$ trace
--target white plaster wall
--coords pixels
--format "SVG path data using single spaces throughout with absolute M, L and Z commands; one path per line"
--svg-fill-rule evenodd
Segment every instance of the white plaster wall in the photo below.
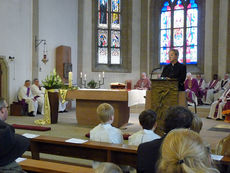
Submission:
M 141 1 L 139 0 L 133 0 L 133 4 L 132 29 L 132 72 L 130 73 L 105 73 L 105 85 L 101 87 L 104 88 L 109 88 L 111 82 L 120 82 L 124 83 L 126 79 L 127 80 L 132 80 L 134 85 L 139 78 L 140 74 L 140 39 L 141 41 L 140 34 L 140 29 Z M 99 72 L 92 72 L 92 37 L 94 33 L 92 33 L 92 0 L 84 0 L 84 12 L 83 17 L 84 15 L 83 24 L 83 46 L 83 74 L 87 74 L 87 82 L 88 82 L 93 79 L 98 81 L 98 76 Z
M 10 103 L 16 99 L 17 92 L 19 87 L 24 84 L 25 79 L 31 79 L 32 75 L 32 16 L 32 0 L 0 0 L 0 21 L 1 25 L 0 30 L 0 55 L 6 56 L 8 63 L 9 69 L 9 101 Z M 9 56 L 15 56 L 15 61 L 13 62 L 9 62 L 8 59 Z M 15 74 L 14 71 L 14 64 L 15 63 Z
M 47 43 L 48 51 L 48 57 L 49 61 L 45 65 L 41 61 L 43 53 L 43 47 L 41 44 L 39 47 L 39 64 L 40 70 L 39 75 L 39 79 L 42 80 L 56 67 L 56 47 L 63 45 L 71 47 L 71 55 L 73 75 L 73 83 L 76 83 L 77 57 L 77 18 L 78 0 L 39 0 L 39 39 L 46 39 Z

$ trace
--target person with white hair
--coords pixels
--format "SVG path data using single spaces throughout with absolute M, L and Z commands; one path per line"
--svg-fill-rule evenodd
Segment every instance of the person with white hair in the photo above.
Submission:
M 139 79 L 134 87 L 134 89 L 141 89 L 144 90 L 142 89 L 146 90 L 150 89 L 151 85 L 151 83 L 149 79 L 148 80 L 147 76 L 145 72 L 142 72 L 141 77 L 141 79 Z
M 198 102 L 198 94 L 199 88 L 197 80 L 194 78 L 192 78 L 192 75 L 189 71 L 187 74 L 187 79 L 185 81 L 184 88 L 185 86 L 185 91 L 187 95 L 187 98 L 188 104 L 196 103 L 197 106 Z

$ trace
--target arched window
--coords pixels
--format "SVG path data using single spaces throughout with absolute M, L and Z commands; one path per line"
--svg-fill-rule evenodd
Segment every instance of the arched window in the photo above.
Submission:
M 97 64 L 111 64 L 109 65 L 117 64 L 121 64 L 121 52 L 120 48 L 121 42 L 120 43 L 121 37 L 121 5 L 120 0 L 98 0 L 97 2 L 98 6 L 97 15 L 98 13 L 97 28 L 96 40 L 97 42 Z
M 165 64 L 169 63 L 168 57 L 168 53 L 171 48 L 176 48 L 179 52 L 179 62 L 189 64 L 197 64 L 197 60 L 199 59 L 197 48 L 198 42 L 198 5 L 195 0 L 164 0 L 162 4 L 161 13 L 161 17 L 160 24 L 161 22 L 160 31 L 160 64 Z
M 93 27 L 92 44 L 93 48 L 92 49 L 92 71 L 97 72 L 101 71 L 110 72 L 115 72 L 126 73 L 131 72 L 132 68 L 131 64 L 132 60 L 131 58 L 132 52 L 131 46 L 132 44 L 132 0 L 92 0 L 92 11 L 93 15 L 92 20 Z

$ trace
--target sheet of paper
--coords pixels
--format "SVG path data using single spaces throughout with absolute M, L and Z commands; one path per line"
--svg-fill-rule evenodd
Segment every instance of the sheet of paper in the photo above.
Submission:
M 217 160 L 218 161 L 222 159 L 224 157 L 220 155 L 217 155 L 211 154 L 211 158 L 214 160 Z
M 88 140 L 79 139 L 75 138 L 72 138 L 67 140 L 64 142 L 74 143 L 81 144 L 87 142 Z
M 28 158 L 22 158 L 20 157 L 15 160 L 17 163 L 18 163 L 23 161 L 27 159 Z
M 27 138 L 34 138 L 39 136 L 41 135 L 27 133 L 25 133 L 21 135 Z

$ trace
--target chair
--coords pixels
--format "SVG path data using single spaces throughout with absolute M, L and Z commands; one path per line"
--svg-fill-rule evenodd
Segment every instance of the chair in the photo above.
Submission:
M 216 154 L 226 156 L 230 156 L 230 146 L 229 148 L 230 144 L 230 135 L 228 135 L 228 136 L 222 139 L 221 139 L 217 145 L 216 150 Z

